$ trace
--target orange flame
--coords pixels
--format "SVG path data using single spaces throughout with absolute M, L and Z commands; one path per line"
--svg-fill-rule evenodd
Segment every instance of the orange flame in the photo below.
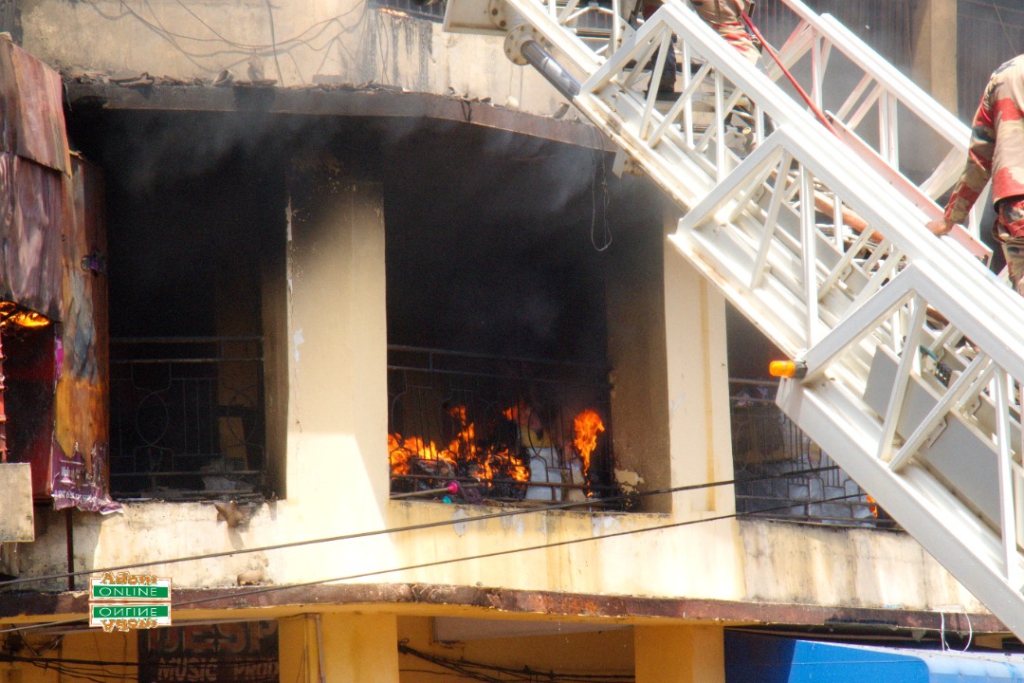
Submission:
M 868 504 L 868 508 L 873 517 L 877 519 L 879 516 L 879 508 L 876 501 L 870 494 L 866 494 L 866 499 Z
M 30 311 L 26 311 L 15 315 L 11 318 L 18 326 L 29 328 L 44 327 L 50 324 L 50 320 L 43 315 Z
M 433 441 L 425 442 L 421 437 L 412 437 L 402 440 L 400 433 L 388 434 L 389 460 L 393 474 L 410 474 L 409 461 L 413 456 L 426 460 L 437 460 L 444 461 L 455 467 L 457 463 L 448 451 L 439 450 Z
M 21 307 L 10 301 L 2 301 L 0 304 L 0 326 L 5 326 L 9 324 L 14 324 L 20 327 L 27 328 L 36 328 L 48 326 L 52 322 L 42 314 Z
M 597 445 L 598 434 L 605 431 L 605 426 L 597 412 L 591 409 L 584 409 L 574 420 L 574 428 L 575 436 L 573 444 L 583 464 L 583 475 L 587 476 L 590 466 L 590 458 Z
M 475 423 L 469 422 L 466 406 L 453 406 L 446 409 L 456 423 L 457 433 L 446 449 L 439 449 L 433 441 L 425 442 L 421 437 L 410 437 L 403 440 L 399 433 L 388 434 L 388 448 L 392 475 L 410 474 L 410 459 L 414 457 L 430 460 L 442 460 L 475 477 L 489 481 L 501 476 L 506 476 L 523 483 L 530 480 L 530 472 L 507 447 L 493 446 L 482 448 L 478 443 Z M 502 413 L 508 414 L 515 409 L 510 408 Z

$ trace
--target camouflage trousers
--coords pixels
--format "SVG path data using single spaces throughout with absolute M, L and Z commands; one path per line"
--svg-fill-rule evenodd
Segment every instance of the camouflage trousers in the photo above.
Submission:
M 741 1 L 744 7 L 752 7 L 753 3 L 746 0 L 690 0 L 693 7 L 700 17 L 731 45 L 750 61 L 755 64 L 759 63 L 760 54 L 744 25 L 737 4 Z M 641 0 L 642 14 L 646 20 L 662 5 L 662 0 Z
M 1011 197 L 1000 202 L 996 208 L 997 218 L 992 230 L 994 238 L 1001 243 L 1008 270 L 1011 284 L 1018 293 L 1024 296 L 1024 197 Z
M 746 29 L 740 14 L 735 4 L 735 0 L 691 0 L 692 5 L 700 17 L 731 45 L 750 61 L 756 65 L 759 61 L 760 54 L 755 45 L 751 36 Z

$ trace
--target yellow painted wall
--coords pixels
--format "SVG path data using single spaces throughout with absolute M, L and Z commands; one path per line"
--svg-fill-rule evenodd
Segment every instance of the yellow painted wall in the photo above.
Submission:
M 637 626 L 634 631 L 636 654 L 636 683 L 725 683 L 724 630 L 721 626 Z
M 474 662 L 520 670 L 527 666 L 538 671 L 554 671 L 560 673 L 599 673 L 632 674 L 634 663 L 634 641 L 631 629 L 592 632 L 494 638 L 439 644 L 434 638 L 432 617 L 399 617 L 398 622 L 398 635 L 401 641 L 417 651 L 452 660 L 463 659 Z M 452 672 L 439 677 L 436 673 L 449 670 L 411 655 L 404 654 L 399 657 L 402 683 L 427 683 L 440 680 L 469 681 Z
M 53 665 L 39 666 L 29 663 L 0 663 L 0 680 L 4 683 L 62 683 L 84 680 L 70 675 L 76 673 L 102 680 L 137 680 L 137 669 L 133 666 L 123 666 L 125 662 L 134 663 L 138 660 L 137 634 L 105 633 L 99 629 L 71 633 L 66 635 L 51 633 L 38 634 L 29 632 L 24 642 L 18 634 L 5 636 L 7 645 L 14 656 L 33 659 L 70 660 L 109 663 L 99 666 L 81 663 L 66 663 L 72 670 L 62 675 Z

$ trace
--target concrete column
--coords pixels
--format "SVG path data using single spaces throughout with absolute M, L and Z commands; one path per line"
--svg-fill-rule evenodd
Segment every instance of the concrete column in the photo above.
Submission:
M 731 428 L 729 418 L 725 299 L 694 270 L 664 236 L 675 229 L 680 209 L 653 196 L 649 203 L 657 209 L 652 217 L 634 216 L 635 227 L 628 245 L 616 245 L 611 257 L 608 289 L 609 361 L 614 369 L 612 407 L 615 458 L 620 482 L 633 471 L 644 479 L 639 490 L 660 489 L 732 478 Z M 688 513 L 731 513 L 735 508 L 733 488 L 710 488 L 703 491 L 644 500 L 644 511 Z M 660 231 L 650 230 L 659 222 L 663 225 Z
M 666 338 L 671 478 L 672 487 L 732 479 L 733 473 L 728 386 L 728 369 L 725 312 L 725 301 L 722 295 L 689 264 L 670 242 L 664 241 L 665 334 Z M 728 514 L 736 510 L 733 487 L 715 487 L 675 496 L 674 509 L 679 514 L 709 512 Z
M 641 491 L 670 487 L 670 481 L 667 398 L 665 376 L 665 304 L 663 288 L 663 240 L 659 214 L 655 211 L 648 216 L 636 215 L 622 221 L 632 229 L 628 237 L 616 242 L 609 253 L 609 275 L 607 288 L 608 358 L 613 369 L 611 402 L 613 445 L 618 481 L 624 486 L 634 486 Z M 672 508 L 669 495 L 643 498 L 642 509 L 651 512 L 668 512 Z M 631 203 L 629 208 L 635 211 L 660 202 L 652 196 L 651 201 Z
M 724 629 L 717 626 L 636 626 L 634 630 L 635 664 L 635 683 L 725 683 Z
M 950 111 L 957 113 L 958 104 L 957 71 L 958 50 L 957 21 L 957 0 L 917 0 L 914 19 L 915 24 L 913 73 L 912 77 Z
M 399 683 L 397 619 L 394 615 L 366 615 L 324 614 L 322 626 L 325 683 Z
M 265 410 L 267 466 L 268 477 L 271 488 L 280 498 L 287 498 L 287 462 L 289 351 L 287 268 L 284 229 L 278 239 L 268 240 L 264 245 L 264 256 L 261 260 L 261 314 L 263 341 L 264 396 Z
M 289 502 L 299 502 L 303 517 L 315 526 L 307 526 L 301 536 L 334 530 L 380 526 L 388 498 L 385 268 L 383 207 L 380 184 L 338 176 L 332 164 L 307 165 L 293 174 L 290 184 L 290 219 L 288 231 L 288 480 Z
M 359 615 L 323 613 L 305 615 L 279 620 L 280 680 L 293 683 L 399 683 L 397 618 L 393 615 Z
M 292 683 L 315 683 L 318 679 L 318 658 L 316 650 L 316 628 L 315 615 L 297 615 L 278 620 L 278 643 L 280 680 Z

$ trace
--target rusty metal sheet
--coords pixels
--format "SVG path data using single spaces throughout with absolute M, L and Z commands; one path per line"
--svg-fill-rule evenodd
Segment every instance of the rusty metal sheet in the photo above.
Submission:
M 61 173 L 8 152 L 0 152 L 0 300 L 11 301 L 57 321 L 61 316 L 61 230 L 65 209 Z
M 3 393 L 6 415 L 6 433 L 9 458 L 15 462 L 29 463 L 31 467 L 33 496 L 38 499 L 50 494 L 50 466 L 54 417 L 54 391 L 56 380 L 54 367 L 56 326 L 50 323 L 39 327 L 23 327 L 16 324 L 5 325 L 2 330 L 4 359 L 3 368 L 5 389 Z
M 43 166 L 66 173 L 70 173 L 70 159 L 65 127 L 62 96 L 63 88 L 59 74 L 9 40 L 0 38 L 0 150 L 31 160 Z
M 72 161 L 72 177 L 68 184 L 69 219 L 65 223 L 62 266 L 63 295 L 61 310 L 62 330 L 57 357 L 58 371 L 51 471 L 53 503 L 57 509 L 73 506 L 83 510 L 106 513 L 121 510 L 109 495 L 108 353 L 106 245 L 103 211 L 103 184 L 99 169 L 75 157 Z

